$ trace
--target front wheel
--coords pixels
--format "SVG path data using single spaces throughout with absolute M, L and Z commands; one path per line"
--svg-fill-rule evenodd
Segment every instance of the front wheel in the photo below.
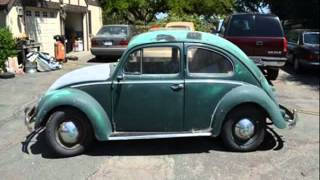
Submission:
M 58 154 L 62 156 L 73 156 L 84 152 L 86 148 L 88 148 L 91 143 L 93 139 L 92 130 L 91 126 L 88 120 L 84 114 L 77 110 L 69 108 L 58 110 L 51 114 L 48 121 L 46 125 L 46 138 L 49 146 Z
M 222 132 L 222 137 L 224 144 L 233 150 L 238 151 L 242 151 L 244 152 L 256 150 L 264 140 L 265 132 L 265 123 L 266 119 L 264 113 L 258 108 L 254 106 L 241 106 L 231 111 L 228 115 L 223 127 Z

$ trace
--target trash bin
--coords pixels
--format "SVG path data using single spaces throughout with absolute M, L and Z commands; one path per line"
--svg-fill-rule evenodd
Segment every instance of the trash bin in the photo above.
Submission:
M 65 40 L 64 36 L 60 35 L 55 35 L 54 38 L 56 41 L 54 45 L 55 52 L 55 56 L 56 60 L 62 62 L 60 61 L 65 62 L 66 58 L 65 60 L 65 43 L 64 45 Z

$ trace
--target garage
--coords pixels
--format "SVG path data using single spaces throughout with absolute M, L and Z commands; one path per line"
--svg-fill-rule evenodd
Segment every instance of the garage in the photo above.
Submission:
M 55 40 L 53 38 L 54 35 L 60 34 L 60 25 L 58 16 L 58 12 L 53 10 L 49 11 L 50 10 L 30 8 L 25 11 L 25 16 L 26 32 L 28 32 L 29 38 L 36 41 L 41 43 L 41 51 L 46 52 L 52 54 L 54 54 L 54 44 Z
M 67 40 L 66 47 L 67 52 L 69 52 L 75 49 L 79 51 L 83 51 L 83 17 L 84 17 L 82 13 L 71 12 L 67 12 L 66 15 L 65 24 L 64 22 L 65 28 L 64 27 L 65 32 L 65 36 Z M 76 44 L 75 43 L 76 41 L 81 43 L 77 43 L 77 44 L 79 46 L 75 47 Z

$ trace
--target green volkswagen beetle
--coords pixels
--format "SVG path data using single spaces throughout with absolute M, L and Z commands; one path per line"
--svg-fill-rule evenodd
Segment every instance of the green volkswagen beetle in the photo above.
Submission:
M 88 66 L 71 72 L 58 79 L 41 98 L 35 107 L 26 109 L 25 123 L 30 127 L 34 123 L 33 129 L 45 128 L 45 132 L 48 144 L 56 153 L 65 156 L 71 156 L 84 152 L 94 139 L 100 141 L 146 139 L 210 136 L 214 137 L 221 136 L 226 146 L 235 151 L 251 151 L 257 149 L 264 139 L 267 119 L 270 119 L 277 128 L 293 127 L 296 123 L 296 114 L 294 110 L 290 111 L 278 103 L 273 91 L 264 76 L 254 63 L 236 46 L 228 41 L 208 33 L 172 30 L 143 33 L 133 38 L 129 44 L 128 48 L 117 63 Z

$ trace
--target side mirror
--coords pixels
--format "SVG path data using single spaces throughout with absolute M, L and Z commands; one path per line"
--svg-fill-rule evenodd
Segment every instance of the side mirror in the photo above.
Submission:
M 124 76 L 122 73 L 120 74 L 118 74 L 116 78 L 118 82 L 122 80 L 123 80 Z

